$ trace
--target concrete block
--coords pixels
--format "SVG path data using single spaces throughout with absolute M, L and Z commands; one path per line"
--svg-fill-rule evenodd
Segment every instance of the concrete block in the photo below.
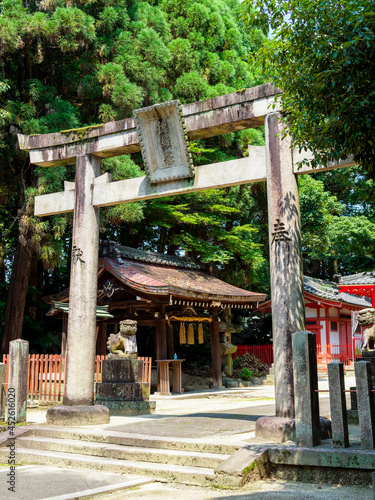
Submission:
M 118 416 L 150 414 L 155 412 L 156 402 L 149 402 L 149 384 L 142 382 L 143 361 L 136 358 L 128 359 L 111 359 L 103 361 L 102 377 L 103 382 L 96 384 L 96 405 L 104 405 L 109 411 L 111 416 Z
M 309 448 L 290 446 L 270 447 L 268 451 L 270 462 L 278 464 L 283 464 L 307 467 L 319 467 L 340 469 L 375 470 L 375 452 L 368 450 L 362 450 L 349 448 L 343 449 L 335 449 L 323 446 Z
M 270 474 L 268 454 L 268 447 L 259 445 L 248 445 L 238 450 L 230 457 L 215 468 L 216 481 L 219 485 L 224 486 L 227 484 L 234 484 L 234 481 L 227 480 L 230 477 L 237 478 L 237 485 L 243 485 L 246 483 L 266 478 L 268 478 Z

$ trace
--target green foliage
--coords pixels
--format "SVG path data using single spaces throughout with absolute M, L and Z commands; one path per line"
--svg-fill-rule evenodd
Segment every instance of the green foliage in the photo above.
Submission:
M 224 190 L 210 190 L 193 194 L 149 201 L 145 212 L 146 224 L 141 225 L 142 235 L 142 240 L 148 243 L 147 248 L 155 248 L 160 252 L 182 249 L 186 255 L 196 258 L 205 263 L 210 265 L 211 271 L 227 279 L 231 282 L 243 286 L 256 280 L 257 271 L 265 264 L 257 229 L 247 222 L 247 213 L 243 214 L 241 208 L 246 204 L 248 189 L 235 187 Z M 160 232 L 154 228 L 161 228 Z
M 176 91 L 181 98 L 181 102 L 189 102 L 201 100 L 203 99 L 207 91 L 208 85 L 206 80 L 200 75 L 198 71 L 194 71 L 181 75 L 176 81 Z
M 101 211 L 101 216 L 103 223 L 108 223 L 116 225 L 120 225 L 124 223 L 135 223 L 141 221 L 144 217 L 144 208 L 145 204 L 141 202 L 130 203 L 107 207 Z M 122 179 L 126 179 L 138 177 L 143 175 L 143 173 L 138 165 L 133 161 L 129 155 L 120 156 L 106 159 L 102 161 L 102 171 L 111 173 L 113 181 Z
M 301 214 L 302 245 L 304 252 L 308 253 L 312 259 L 328 250 L 330 243 L 330 237 L 327 229 L 333 223 L 334 217 L 342 213 L 345 207 L 338 201 L 336 197 L 331 195 L 324 189 L 324 185 L 322 181 L 315 180 L 312 176 L 307 175 L 299 176 L 299 189 Z
M 0 21 L 0 215 L 0 279 L 4 280 L 14 256 L 15 244 L 19 235 L 33 258 L 41 258 L 44 265 L 39 282 L 50 294 L 66 285 L 71 223 L 71 215 L 52 216 L 45 222 L 33 216 L 33 196 L 63 190 L 63 180 L 74 181 L 74 167 L 36 168 L 28 163 L 28 156 L 16 147 L 17 133 L 32 135 L 81 128 L 131 116 L 133 109 L 177 98 L 184 102 L 216 96 L 261 83 L 259 71 L 251 70 L 243 56 L 250 50 L 256 50 L 260 35 L 245 27 L 238 14 L 239 0 L 171 1 L 99 0 L 23 2 L 2 0 Z M 249 283 L 256 278 L 258 268 L 265 265 L 258 233 L 241 208 L 249 196 L 248 189 L 229 190 L 142 203 L 130 203 L 101 210 L 101 230 L 108 237 L 124 243 L 172 253 L 189 253 L 214 266 L 214 272 L 223 272 L 239 284 Z M 218 139 L 197 142 L 195 154 L 197 164 L 230 159 L 246 154 L 247 144 L 258 144 L 262 139 L 262 132 L 253 135 L 241 132 Z M 143 175 L 140 155 L 103 160 L 103 171 L 109 171 L 115 180 Z M 242 261 L 250 269 L 249 273 L 242 269 Z
M 279 99 L 285 114 L 285 119 L 291 132 L 295 146 L 312 149 L 315 154 L 313 165 L 352 156 L 374 176 L 375 86 L 373 61 L 375 56 L 375 16 L 372 0 L 345 0 L 338 3 L 331 0 L 290 0 L 286 1 L 272 0 L 244 0 L 243 5 L 246 21 L 253 25 L 264 26 L 269 24 L 273 36 L 260 50 L 258 55 L 263 58 L 264 70 L 284 92 Z
M 241 379 L 246 381 L 250 381 L 253 375 L 253 372 L 247 368 L 245 367 L 246 368 L 242 368 L 239 374 Z
M 360 212 L 361 205 L 347 208 L 345 204 L 339 201 L 335 195 L 331 195 L 325 188 L 323 180 L 317 180 L 310 176 L 304 175 L 299 177 L 299 188 L 301 212 L 302 246 L 306 272 L 316 277 L 323 277 L 331 280 L 336 273 L 349 274 L 373 269 L 375 265 L 375 254 L 374 249 L 375 227 L 374 222 L 364 214 Z M 344 183 L 339 191 L 348 190 L 348 185 Z M 352 188 L 351 193 L 343 199 L 353 199 Z M 336 172 L 329 178 L 342 176 Z M 373 181 L 365 181 L 365 185 L 372 185 Z
M 260 15 L 256 9 L 251 9 L 257 28 L 241 19 L 239 0 L 149 0 L 105 0 L 23 2 L 2 0 L 0 21 L 0 282 L 3 296 L 18 237 L 32 253 L 42 259 L 44 270 L 40 270 L 45 294 L 59 291 L 67 282 L 71 215 L 58 215 L 43 221 L 33 216 L 33 196 L 63 190 L 63 180 L 74 180 L 74 167 L 35 168 L 28 163 L 27 156 L 16 147 L 17 133 L 40 134 L 89 126 L 130 116 L 133 109 L 177 98 L 184 102 L 213 97 L 263 83 L 269 75 L 286 90 L 281 99 L 296 145 L 314 148 L 318 162 L 353 154 L 369 168 L 372 161 L 373 119 L 373 14 L 368 0 L 358 6 L 351 0 L 333 6 L 330 0 L 293 2 L 266 1 Z M 265 184 L 260 183 L 138 203 L 129 203 L 101 210 L 101 229 L 106 236 L 123 244 L 200 259 L 216 275 L 239 286 L 265 291 L 269 290 L 268 235 Z M 304 259 L 308 272 L 314 275 L 313 262 L 319 262 L 319 277 L 331 277 L 336 272 L 346 273 L 374 268 L 375 187 L 362 168 L 356 167 L 345 171 L 300 178 Z M 248 155 L 248 145 L 264 145 L 263 127 L 193 142 L 191 148 L 196 166 Z M 103 172 L 111 172 L 114 181 L 143 175 L 140 155 L 113 158 L 103 161 Z M 249 329 L 253 328 L 258 338 L 268 337 L 268 324 L 249 320 Z M 27 323 L 28 330 L 41 332 L 43 325 L 36 319 Z M 273 39 L 266 41 L 269 19 L 273 30 Z M 283 16 L 286 10 L 291 12 L 291 22 Z M 264 69 L 259 63 L 257 52 L 264 59 Z M 249 0 L 245 0 L 244 5 L 249 12 Z
M 234 315 L 232 322 L 241 326 L 241 332 L 232 335 L 232 339 L 236 340 L 232 343 L 245 345 L 256 344 L 268 344 L 272 342 L 272 317 L 270 313 L 249 312 L 247 317 L 244 311 L 240 315 Z M 267 291 L 264 286 L 263 291 Z
M 246 353 L 244 355 L 238 356 L 233 360 L 233 373 L 235 377 L 239 377 L 245 380 L 249 380 L 252 376 L 263 376 L 267 374 L 269 370 L 268 366 L 264 364 L 252 354 Z M 249 376 L 250 378 L 245 378 L 242 376 Z

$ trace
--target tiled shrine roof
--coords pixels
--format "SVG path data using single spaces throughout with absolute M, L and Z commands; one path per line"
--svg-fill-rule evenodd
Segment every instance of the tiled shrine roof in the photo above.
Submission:
M 368 285 L 370 284 L 375 285 L 375 271 L 369 271 L 371 272 L 366 272 L 345 276 L 341 276 L 339 280 L 339 285 Z
M 132 248 L 124 246 L 117 246 L 122 258 L 138 261 L 175 267 L 191 269 L 204 269 L 204 266 L 200 264 L 192 259 L 185 257 L 180 257 L 172 255 L 168 255 L 154 252 L 137 249 Z
M 320 301 L 324 304 L 325 300 L 328 307 L 329 305 L 353 308 L 366 308 L 371 307 L 371 300 L 363 296 L 360 297 L 351 293 L 340 292 L 340 285 L 334 282 L 313 278 L 308 276 L 304 276 L 304 283 L 305 299 L 310 302 L 315 300 Z M 271 299 L 266 302 L 260 304 L 258 310 L 263 311 L 271 311 Z M 332 303 L 336 301 L 336 305 Z
M 173 296 L 173 299 L 208 300 L 229 303 L 239 303 L 243 304 L 264 301 L 266 294 L 252 292 L 238 288 L 216 278 L 203 271 L 200 265 L 189 259 L 131 249 L 124 247 L 112 247 L 107 251 L 103 251 L 102 267 L 124 284 L 133 289 L 135 294 L 142 293 Z
M 361 306 L 366 307 L 371 307 L 371 301 L 363 297 L 359 297 L 355 295 L 344 292 L 339 292 L 339 284 L 332 282 L 306 276 L 304 276 L 304 287 L 305 291 L 310 293 L 321 298 L 345 303 L 351 305 Z
M 266 294 L 247 291 L 229 284 L 212 276 L 203 270 L 204 266 L 189 258 L 173 256 L 120 246 L 116 246 L 113 242 L 103 242 L 100 249 L 100 264 L 101 272 L 106 271 L 130 289 L 134 295 L 139 296 L 146 294 L 149 299 L 153 296 L 164 297 L 163 301 L 172 300 L 175 304 L 179 301 L 199 301 L 207 305 L 215 302 L 240 307 L 249 307 L 253 304 L 265 300 Z M 62 302 L 68 302 L 69 288 L 52 296 L 44 297 L 44 301 L 49 303 L 53 301 Z M 98 298 L 103 299 L 105 294 L 98 290 Z

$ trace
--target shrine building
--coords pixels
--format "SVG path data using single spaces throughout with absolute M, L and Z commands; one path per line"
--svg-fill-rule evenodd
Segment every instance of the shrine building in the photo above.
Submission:
M 316 334 L 316 341 L 317 345 L 322 347 L 326 345 L 335 347 L 343 361 L 351 360 L 353 356 L 353 341 L 355 344 L 355 349 L 360 349 L 361 328 L 353 323 L 357 312 L 365 308 L 371 307 L 371 299 L 364 294 L 360 296 L 344 291 L 341 285 L 341 281 L 338 283 L 305 276 L 304 277 L 304 291 L 306 322 L 306 329 Z M 258 307 L 256 311 L 265 312 L 272 312 L 272 307 L 271 300 L 267 300 Z M 352 277 L 346 277 L 341 279 L 347 282 Z
M 96 348 L 97 354 L 107 355 L 106 343 L 110 333 L 117 333 L 119 321 L 126 319 L 136 320 L 138 325 L 137 342 L 141 346 L 142 327 L 149 327 L 153 331 L 154 343 L 151 354 L 145 354 L 139 351 L 139 356 L 152 355 L 153 361 L 171 359 L 178 350 L 177 342 L 186 344 L 203 343 L 203 324 L 209 325 L 214 387 L 221 384 L 220 336 L 224 341 L 230 341 L 230 334 L 226 335 L 231 314 L 232 309 L 255 309 L 266 298 L 265 294 L 240 289 L 214 277 L 207 272 L 204 266 L 191 259 L 118 246 L 111 242 L 105 242 L 100 245 L 97 296 L 97 335 Z M 69 290 L 67 289 L 57 294 L 43 299 L 52 306 L 47 314 L 63 320 L 62 345 L 62 353 L 65 355 L 69 307 Z

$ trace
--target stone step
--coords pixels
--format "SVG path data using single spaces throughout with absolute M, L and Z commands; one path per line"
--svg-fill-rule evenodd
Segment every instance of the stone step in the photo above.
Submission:
M 50 451 L 38 449 L 38 450 L 17 447 L 16 452 L 16 460 L 17 464 L 46 464 L 59 467 L 68 467 L 76 469 L 91 469 L 117 473 L 121 473 L 142 475 L 156 479 L 179 483 L 199 485 L 208 485 L 213 483 L 214 479 L 214 470 L 209 468 L 176 465 L 113 459 L 102 457 L 90 456 L 71 453 Z M 0 448 L 0 457 L 1 463 L 7 463 L 9 452 L 8 448 Z
M 32 449 L 74 453 L 86 455 L 141 462 L 164 463 L 185 466 L 212 468 L 214 469 L 231 455 L 187 451 L 159 449 L 102 443 L 96 442 L 36 436 L 21 437 L 17 439 L 17 447 Z
M 32 431 L 34 436 L 48 437 L 62 439 L 67 439 L 120 445 L 162 449 L 178 450 L 231 455 L 237 451 L 242 446 L 220 443 L 216 443 L 206 442 L 201 439 L 158 436 L 120 432 L 104 429 L 68 428 L 53 426 L 39 426 Z

